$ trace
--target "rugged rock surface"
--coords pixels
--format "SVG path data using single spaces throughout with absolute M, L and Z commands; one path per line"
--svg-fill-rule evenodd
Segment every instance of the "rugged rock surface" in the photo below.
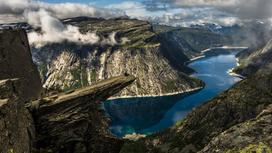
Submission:
M 101 19 L 81 18 L 65 19 L 64 24 L 71 24 L 79 27 L 82 33 L 96 31 L 99 36 L 106 39 L 110 38 L 111 42 L 116 42 L 111 44 L 83 45 L 79 45 L 66 42 L 58 44 L 49 44 L 40 48 L 33 47 L 33 55 L 35 61 L 39 66 L 40 72 L 43 77 L 44 87 L 55 90 L 60 90 L 64 91 L 88 85 L 98 80 L 110 78 L 110 77 L 127 73 L 134 75 L 137 79 L 135 83 L 121 92 L 118 96 L 162 95 L 168 93 L 182 92 L 203 86 L 200 81 L 189 77 L 187 74 L 194 71 L 188 67 L 183 63 L 199 55 L 202 49 L 206 49 L 210 47 L 217 46 L 224 43 L 223 38 L 219 35 L 210 32 L 187 28 L 174 30 L 168 27 L 155 27 L 145 21 L 126 19 L 113 19 L 107 20 Z M 206 44 L 200 44 L 204 38 Z
M 204 29 L 194 28 L 185 28 L 187 27 L 176 28 L 165 26 L 154 26 L 154 31 L 155 29 L 156 33 L 160 33 L 160 40 L 164 40 L 161 42 L 165 42 L 165 44 L 169 49 L 167 50 L 175 50 L 172 52 L 178 52 L 182 51 L 184 55 L 186 55 L 187 58 L 191 59 L 201 55 L 201 51 L 208 49 L 208 48 L 217 47 L 224 45 L 231 45 L 231 40 L 226 37 L 223 36 L 209 31 Z M 186 61 L 186 59 L 182 59 L 182 61 Z
M 271 64 L 266 67 L 261 69 L 255 74 L 237 84 L 226 92 L 224 92 L 212 100 L 198 107 L 194 110 L 182 121 L 172 128 L 165 131 L 141 140 L 136 143 L 140 144 L 146 151 L 144 152 L 167 152 L 176 153 L 180 152 L 185 153 L 201 151 L 206 145 L 208 147 L 202 151 L 205 151 L 209 152 L 217 149 L 213 142 L 218 144 L 218 148 L 222 150 L 224 145 L 226 145 L 226 151 L 241 149 L 247 149 L 248 146 L 256 146 L 260 145 L 270 149 L 272 147 L 270 134 L 268 134 L 271 130 L 270 120 L 266 120 L 270 115 L 260 118 L 256 116 L 267 109 L 272 103 L 272 73 Z M 226 130 L 232 134 L 226 135 L 225 140 L 232 140 L 234 134 L 237 134 L 235 138 L 232 142 L 219 141 L 216 139 L 223 139 L 224 133 Z M 127 143 L 122 150 L 123 153 L 127 152 L 129 148 L 135 147 L 135 143 Z M 231 133 L 234 129 L 244 131 L 248 131 L 243 134 L 238 131 Z M 240 137 L 245 138 L 243 143 L 236 139 Z M 264 131 L 255 131 L 257 127 L 262 127 Z M 253 126 L 246 126 L 248 121 Z M 216 137 L 222 133 L 223 136 Z M 256 143 L 252 140 L 259 140 Z M 232 148 L 235 144 L 236 148 Z
M 120 76 L 99 82 L 89 87 L 87 87 L 64 94 L 55 95 L 33 102 L 31 106 L 36 126 L 37 134 L 37 149 L 42 152 L 44 151 L 49 152 L 63 152 L 67 153 L 82 152 L 118 153 L 124 141 L 119 139 L 110 134 L 108 127 L 108 119 L 104 116 L 104 112 L 98 106 L 110 96 L 118 92 L 125 87 L 133 82 L 135 78 L 131 76 Z
M 19 78 L 23 84 L 21 86 L 24 93 L 22 96 L 26 99 L 37 99 L 40 95 L 42 90 L 42 86 L 38 70 L 37 69 L 32 60 L 31 52 L 30 54 L 29 50 L 29 46 L 27 37 L 25 31 L 21 30 L 2 30 L 0 33 L 0 80 L 11 78 Z
M 229 152 L 264 152 L 268 153 L 272 152 L 272 134 L 271 136 L 272 130 L 272 105 L 270 105 L 265 109 L 255 118 L 237 125 L 225 131 L 218 136 L 214 138 L 213 139 L 201 152 L 202 153 L 206 153 Z
M 29 102 L 29 100 L 39 98 L 42 90 L 42 86 L 41 81 L 39 77 L 39 73 L 31 58 L 31 54 L 29 49 L 28 40 L 26 34 L 23 30 L 4 30 L 0 32 L 0 152 L 7 153 L 15 153 L 26 152 L 24 153 L 32 152 L 33 147 L 35 143 L 35 128 L 32 117 L 28 110 L 25 107 L 26 102 Z
M 272 63 L 272 40 L 269 40 L 264 46 L 259 49 L 252 49 L 244 51 L 238 54 L 237 57 L 239 59 L 239 63 L 241 65 L 234 70 L 235 72 L 244 76 L 248 76 L 255 73 L 255 72 L 261 68 L 266 66 Z
M 25 93 L 21 89 L 22 84 L 19 79 L 5 80 L 0 81 L 0 145 L 0 152 L 15 153 L 19 153 L 24 152 L 28 153 L 33 152 L 50 152 L 81 153 L 86 152 L 115 153 L 119 152 L 124 142 L 110 134 L 108 130 L 108 119 L 104 116 L 104 112 L 99 108 L 100 103 L 121 90 L 122 89 L 133 82 L 135 78 L 131 76 L 121 76 L 98 82 L 94 85 L 66 93 L 50 96 L 30 103 L 25 101 L 20 95 Z
M 0 153 L 28 153 L 32 152 L 33 147 L 35 143 L 35 128 L 32 117 L 28 110 L 24 107 L 25 105 L 25 99 L 22 99 L 24 93 L 21 92 L 22 87 L 20 86 L 25 83 L 17 79 L 8 80 L 0 80 Z
M 33 101 L 30 99 L 36 99 L 40 97 L 41 86 L 38 72 L 35 66 L 32 62 L 27 40 L 26 33 L 21 30 L 5 30 L 0 32 L 0 37 L 3 41 L 0 42 L 2 56 L 0 63 L 0 77 L 7 78 L 14 76 L 19 78 L 13 78 L 0 80 L 0 153 L 29 153 L 33 152 L 76 153 L 97 153 L 118 153 L 123 145 L 123 141 L 111 135 L 108 130 L 108 119 L 104 116 L 104 112 L 99 108 L 100 103 L 121 90 L 130 84 L 136 79 L 132 76 L 126 75 L 112 78 L 98 82 L 90 86 L 81 89 L 68 91 L 65 93 L 56 94 Z M 6 40 L 2 34 L 6 34 Z

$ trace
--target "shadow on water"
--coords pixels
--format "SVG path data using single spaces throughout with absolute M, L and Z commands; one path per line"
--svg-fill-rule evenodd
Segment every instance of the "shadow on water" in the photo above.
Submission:
M 183 118 L 196 107 L 211 99 L 223 91 L 227 89 L 240 80 L 239 78 L 231 76 L 227 72 L 228 70 L 236 66 L 236 61 L 235 56 L 237 52 L 224 51 L 219 54 L 207 53 L 207 57 L 195 61 L 187 65 L 198 72 L 192 76 L 202 80 L 206 83 L 206 87 L 198 92 L 192 92 L 173 96 L 153 97 L 132 98 L 109 100 L 104 103 L 104 107 L 108 116 L 112 121 L 110 128 L 111 132 L 119 137 L 123 137 L 127 134 L 135 133 L 150 134 L 160 131 L 171 126 Z
M 178 101 L 191 95 L 197 92 L 198 91 L 187 93 L 174 96 L 150 97 L 132 98 L 124 99 L 120 99 L 110 100 L 104 103 L 104 107 L 107 113 L 111 119 L 112 123 L 110 128 L 112 132 L 118 136 L 122 136 L 128 133 L 152 133 L 152 131 L 144 130 L 158 123 L 163 117 L 167 111 L 175 105 Z

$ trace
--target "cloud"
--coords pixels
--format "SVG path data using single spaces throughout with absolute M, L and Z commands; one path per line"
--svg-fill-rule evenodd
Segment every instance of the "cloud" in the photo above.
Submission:
M 242 19 L 264 19 L 271 18 L 272 16 L 272 1 L 270 0 L 146 0 L 145 4 L 153 6 L 158 6 L 158 2 L 160 5 L 166 6 L 172 9 L 172 8 L 197 7 L 213 7 L 222 11 L 229 12 L 227 13 L 232 13 L 233 15 Z M 149 7 L 154 9 L 152 10 L 156 10 L 157 9 L 153 7 Z
M 147 10 L 145 5 L 143 3 L 130 1 L 126 1 L 119 4 L 112 4 L 107 6 L 106 8 L 111 9 L 117 10 L 121 10 L 126 13 L 129 17 L 136 18 L 141 18 L 141 19 L 145 18 L 149 16 L 160 16 L 161 14 L 161 12 L 155 11 L 157 12 L 152 12 Z
M 88 32 L 84 34 L 80 32 L 78 27 L 70 25 L 65 25 L 58 19 L 63 18 L 68 18 L 80 16 L 98 17 L 109 18 L 123 16 L 124 14 L 123 12 L 115 10 L 115 11 L 108 9 L 99 9 L 89 5 L 81 4 L 69 3 L 51 4 L 38 1 L 30 0 L 11 0 L 7 1 L 0 1 L 0 21 L 6 22 L 15 21 L 24 21 L 30 24 L 31 26 L 42 29 L 40 32 L 33 31 L 28 34 L 30 44 L 40 47 L 48 43 L 57 43 L 61 42 L 66 41 L 84 44 L 90 44 L 99 43 L 113 45 L 117 43 L 115 39 L 115 33 L 109 35 L 109 38 L 104 38 L 102 39 L 93 32 Z
M 10 0 L 6 1 L 2 0 L 0 2 L 0 19 L 4 20 L 5 15 L 13 15 L 17 18 L 21 18 L 25 16 L 22 15 L 27 11 L 29 12 L 34 11 L 38 11 L 42 9 L 48 12 L 54 17 L 61 19 L 65 18 L 69 18 L 81 16 L 97 17 L 108 18 L 118 17 L 126 15 L 121 11 L 102 8 L 98 8 L 91 5 L 75 3 L 47 3 L 34 0 Z
M 37 46 L 35 47 L 40 47 L 48 43 L 57 43 L 65 41 L 80 43 L 85 44 L 92 44 L 97 43 L 100 39 L 95 33 L 91 33 L 91 32 L 84 34 L 80 33 L 79 28 L 74 26 L 68 25 L 66 26 L 62 24 L 59 20 L 51 16 L 50 15 L 49 13 L 44 10 L 40 10 L 36 12 L 29 12 L 25 15 L 28 20 L 28 24 L 29 23 L 35 26 L 41 27 L 42 31 L 41 33 L 33 31 L 33 32 L 28 33 L 29 40 L 30 44 Z
M 143 20 L 147 20 L 156 23 L 174 26 L 189 26 L 193 24 L 216 23 L 225 26 L 230 26 L 236 24 L 240 22 L 239 18 L 232 15 L 232 14 L 224 12 L 216 8 L 209 6 L 206 4 L 200 7 L 173 7 L 169 8 L 169 6 L 165 6 L 161 4 L 146 3 L 134 2 L 130 1 L 126 1 L 121 3 L 107 6 L 107 8 L 114 9 L 119 9 L 124 11 L 128 16 L 139 19 Z M 155 6 L 160 8 L 155 10 Z M 153 9 L 150 8 L 152 5 Z

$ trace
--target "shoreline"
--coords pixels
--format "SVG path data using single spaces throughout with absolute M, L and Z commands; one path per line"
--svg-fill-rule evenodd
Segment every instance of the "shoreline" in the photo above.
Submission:
M 206 87 L 204 85 L 203 87 L 199 87 L 191 89 L 184 91 L 175 92 L 163 94 L 157 95 L 145 95 L 129 96 L 111 97 L 106 100 L 106 101 L 111 100 L 124 99 L 141 98 L 150 98 L 161 97 L 174 96 L 176 95 L 188 93 L 200 90 L 201 90 Z M 190 63 L 207 57 L 205 54 L 205 53 L 215 49 L 246 49 L 249 47 L 237 47 L 227 46 L 224 46 L 220 47 L 214 47 L 201 51 L 201 55 L 195 57 L 190 59 L 189 61 L 183 63 L 186 65 L 189 65 Z M 226 72 L 229 74 L 229 75 L 243 79 L 245 78 L 245 77 L 234 72 L 233 71 L 234 68 L 231 69 Z M 237 65 L 238 67 L 239 61 L 236 57 Z
M 139 98 L 149 98 L 162 97 L 173 96 L 177 95 L 182 94 L 193 92 L 200 90 L 203 90 L 201 89 L 205 88 L 205 86 L 201 87 L 199 87 L 191 89 L 185 91 L 175 92 L 165 94 L 155 95 L 145 95 L 129 96 L 113 97 L 107 99 L 106 101 L 109 100 L 126 99 Z
M 241 47 L 227 46 L 224 46 L 220 47 L 214 47 L 206 49 L 202 51 L 201 52 L 201 53 L 205 53 L 215 49 L 248 49 L 248 47 Z
M 204 58 L 208 57 L 205 55 L 205 53 L 210 52 L 215 49 L 248 49 L 248 47 L 239 47 L 227 46 L 224 46 L 220 47 L 214 47 L 210 48 L 200 51 L 201 54 L 200 55 L 190 59 L 190 60 L 184 63 L 186 65 L 190 64 L 192 62 L 199 60 L 203 58 Z M 239 64 L 238 59 L 235 60 L 237 60 L 237 64 Z
M 245 77 L 241 75 L 234 72 L 233 73 L 234 68 L 230 69 L 226 72 L 229 74 L 229 75 L 243 79 L 245 79 Z

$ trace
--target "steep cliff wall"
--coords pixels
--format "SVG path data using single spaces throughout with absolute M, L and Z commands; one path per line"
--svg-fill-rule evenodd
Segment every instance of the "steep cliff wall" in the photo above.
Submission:
M 41 96 L 40 95 L 42 90 L 42 86 L 38 70 L 37 69 L 33 62 L 29 47 L 28 40 L 25 31 L 21 30 L 1 30 L 0 33 L 0 80 L 11 78 L 20 78 L 21 82 L 23 83 L 21 87 L 23 88 L 22 91 L 24 91 L 24 95 L 26 99 L 35 99 Z
M 98 80 L 109 78 L 113 76 L 129 73 L 137 77 L 136 83 L 122 91 L 118 96 L 132 96 L 155 95 L 161 95 L 171 93 L 183 92 L 203 86 L 201 82 L 188 76 L 193 70 L 187 67 L 184 63 L 194 57 L 200 55 L 200 49 L 217 45 L 221 43 L 220 36 L 209 32 L 200 32 L 200 30 L 180 29 L 178 34 L 164 30 L 156 30 L 150 23 L 143 21 L 127 19 L 113 19 L 109 20 L 97 19 L 75 18 L 64 21 L 64 23 L 80 27 L 81 32 L 96 31 L 101 38 L 108 38 L 109 36 L 117 42 L 113 44 L 80 45 L 66 42 L 56 44 L 49 44 L 40 48 L 32 47 L 35 62 L 39 65 L 40 72 L 43 77 L 44 87 L 51 89 L 63 91 L 88 85 Z M 199 46 L 202 38 L 205 39 L 206 45 Z M 199 39 L 194 39 L 198 36 Z
M 26 100 L 21 97 L 23 97 L 21 89 L 22 89 L 21 85 L 25 83 L 17 79 L 11 79 L 13 80 L 6 79 L 8 80 L 0 80 L 0 152 L 3 153 L 22 153 L 20 152 L 28 153 L 32 152 L 35 141 L 35 128 L 32 117 L 28 110 L 24 108 Z
M 118 92 L 133 82 L 136 78 L 127 74 L 122 76 L 112 78 L 95 83 L 91 86 L 75 90 L 71 90 L 63 93 L 52 94 L 46 98 L 44 94 L 40 100 L 39 96 L 42 89 L 38 72 L 32 61 L 25 31 L 19 30 L 5 30 L 0 32 L 0 38 L 4 41 L 0 41 L 1 52 L 0 65 L 0 76 L 6 79 L 0 81 L 0 153 L 29 153 L 33 152 L 52 153 L 85 153 L 93 152 L 108 153 L 118 153 L 123 145 L 123 140 L 117 138 L 110 134 L 108 130 L 108 124 L 109 120 L 104 116 L 104 112 L 100 108 L 100 103 Z M 33 102 L 30 100 L 39 98 Z
M 32 117 L 28 110 L 25 108 L 25 104 L 30 100 L 39 98 L 42 90 L 42 86 L 38 71 L 31 58 L 31 54 L 29 49 L 28 40 L 26 34 L 23 30 L 0 30 L 0 152 L 7 153 L 32 152 L 33 147 L 35 143 L 35 128 Z
M 272 40 L 268 41 L 268 42 L 258 49 L 252 49 L 244 51 L 238 54 L 237 57 L 239 59 L 239 63 L 240 65 L 233 71 L 240 74 L 244 76 L 248 76 L 255 73 L 256 72 L 261 68 L 266 66 L 272 63 Z

